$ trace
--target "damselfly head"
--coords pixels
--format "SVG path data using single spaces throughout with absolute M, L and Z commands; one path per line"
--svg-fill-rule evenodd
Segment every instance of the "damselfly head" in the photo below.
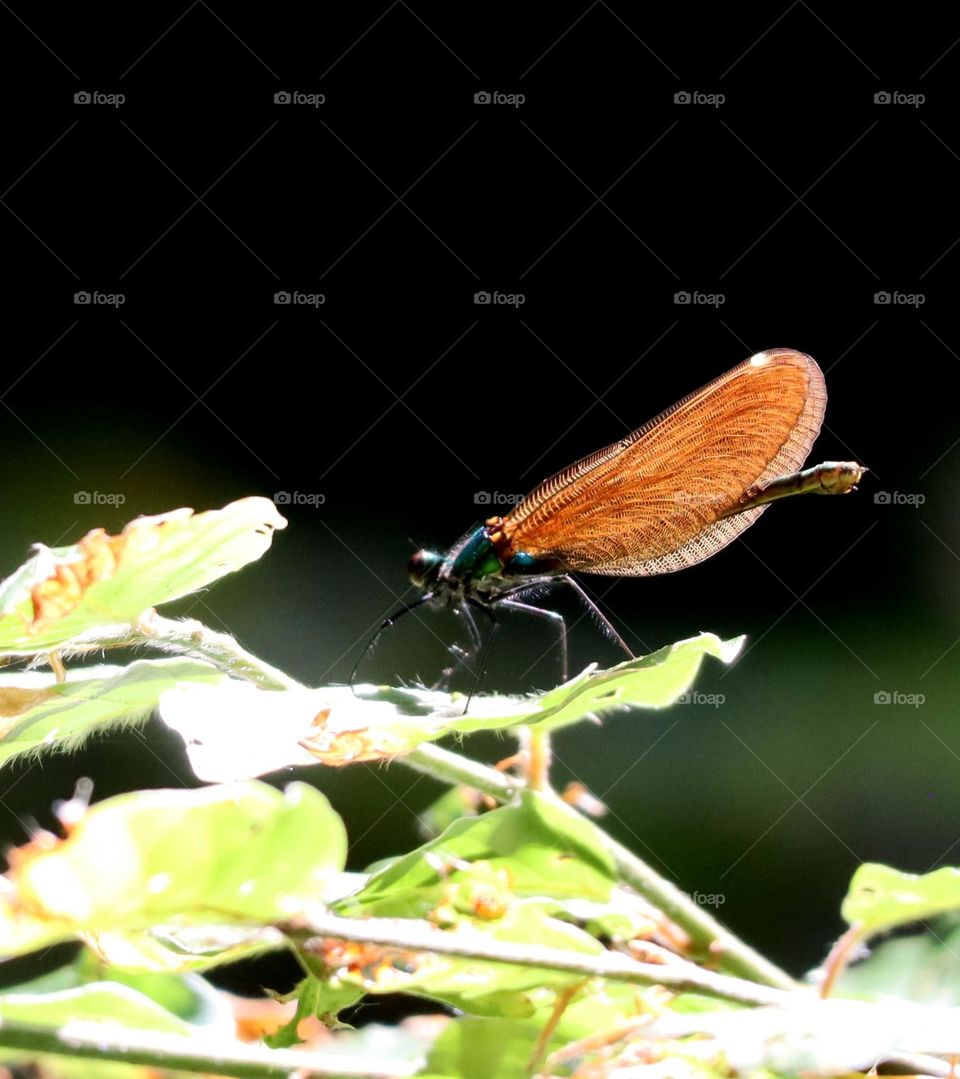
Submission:
M 422 549 L 415 552 L 410 558 L 408 564 L 408 574 L 411 581 L 417 588 L 428 589 L 436 582 L 440 569 L 446 557 L 438 552 Z

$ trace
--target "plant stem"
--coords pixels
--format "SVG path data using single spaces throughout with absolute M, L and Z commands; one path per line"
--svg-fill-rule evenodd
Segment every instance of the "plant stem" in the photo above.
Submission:
M 213 1074 L 244 1079 L 286 1079 L 292 1074 L 344 1076 L 410 1076 L 417 1071 L 417 1063 L 391 1061 L 387 1058 L 268 1049 L 261 1046 L 246 1046 L 189 1036 L 143 1031 L 130 1031 L 101 1023 L 74 1021 L 57 1028 L 43 1027 L 4 1020 L 0 1025 L 0 1047 L 34 1053 L 44 1053 L 149 1066 L 155 1069 Z
M 820 994 L 823 999 L 829 998 L 839 977 L 856 955 L 858 948 L 862 945 L 866 935 L 863 924 L 855 923 L 836 941 L 822 967 L 823 975 L 820 990 Z
M 799 983 L 731 932 L 688 895 L 660 875 L 649 865 L 590 821 L 600 840 L 612 854 L 621 879 L 634 888 L 669 918 L 684 929 L 698 948 L 713 957 L 721 968 L 731 974 L 783 990 L 796 990 Z M 557 803 L 579 819 L 584 819 L 558 798 Z
M 526 756 L 526 771 L 528 785 L 531 789 L 545 792 L 550 790 L 549 773 L 552 757 L 550 732 L 535 726 L 519 729 L 520 744 Z
M 760 984 L 786 990 L 797 989 L 797 982 L 729 931 L 696 902 L 596 825 L 590 820 L 600 843 L 605 846 L 613 858 L 621 878 L 687 932 L 699 950 L 712 954 L 722 969 Z M 503 802 L 509 801 L 523 785 L 521 780 L 508 777 L 491 768 L 434 745 L 424 743 L 407 756 L 395 758 L 400 762 L 448 783 L 470 786 Z M 586 820 L 558 797 L 555 804 L 579 820 Z
M 406 755 L 396 758 L 396 761 L 443 782 L 453 785 L 469 786 L 502 802 L 510 801 L 525 785 L 523 780 L 500 772 L 488 766 L 430 743 L 422 744 Z
M 705 970 L 685 960 L 667 964 L 642 963 L 620 953 L 605 950 L 596 954 L 570 951 L 549 947 L 496 940 L 483 933 L 468 929 L 445 931 L 412 919 L 374 918 L 351 918 L 322 914 L 310 918 L 307 929 L 286 930 L 290 940 L 309 951 L 311 938 L 325 937 L 422 952 L 561 971 L 589 978 L 596 977 L 648 986 L 659 985 L 677 992 L 690 992 L 750 1005 L 783 1005 L 796 998 L 795 994 L 749 981 Z

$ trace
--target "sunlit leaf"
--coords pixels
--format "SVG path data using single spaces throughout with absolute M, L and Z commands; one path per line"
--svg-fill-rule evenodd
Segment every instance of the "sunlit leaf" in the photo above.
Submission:
M 918 1003 L 960 1007 L 960 927 L 884 940 L 873 946 L 867 958 L 845 969 L 836 983 L 834 995 L 884 1000 L 896 997 Z
M 923 1007 L 900 1001 L 890 1005 L 847 1000 L 825 1000 L 801 996 L 788 1006 L 681 1015 L 666 1012 L 649 1025 L 647 1034 L 669 1040 L 697 1035 L 697 1043 L 687 1043 L 688 1051 L 707 1057 L 722 1057 L 740 1074 L 753 1074 L 756 1069 L 769 1069 L 781 1075 L 830 1075 L 872 1070 L 877 1063 L 894 1054 L 927 1053 L 946 1055 L 960 1052 L 960 1009 Z
M 522 1019 L 464 1016 L 447 1026 L 430 1051 L 426 1066 L 419 1074 L 430 1079 L 515 1079 L 526 1074 L 541 1029 L 546 1021 L 545 1017 Z M 556 1049 L 563 1043 L 555 1037 L 549 1045 Z
M 135 623 L 146 610 L 191 593 L 259 558 L 270 545 L 273 531 L 287 524 L 269 499 L 255 497 L 238 500 L 222 509 L 195 514 L 189 508 L 133 520 L 115 537 L 100 529 L 89 532 L 76 546 L 53 549 L 38 545 L 37 554 L 0 585 L 0 654 L 30 655 L 67 646 L 96 628 Z
M 215 685 L 227 681 L 227 676 L 208 663 L 191 659 L 171 658 L 134 661 L 128 666 L 97 666 L 70 670 L 68 681 L 57 683 L 53 672 L 26 671 L 0 674 L 0 765 L 23 754 L 55 749 L 74 750 L 91 734 L 122 726 L 134 725 L 146 720 L 157 705 L 161 692 L 183 683 Z
M 71 1021 L 83 1020 L 101 1023 L 114 1028 L 159 1031 L 178 1034 L 189 1034 L 191 1026 L 143 994 L 123 984 L 104 982 L 82 987 L 43 994 L 15 992 L 0 994 L 0 1021 L 26 1023 L 33 1026 L 58 1028 Z
M 447 1025 L 434 1044 L 421 1074 L 439 1079 L 512 1079 L 526 1074 L 538 1042 L 549 1020 L 552 1007 L 525 1018 L 504 1018 L 464 1016 Z M 556 1052 L 573 1042 L 614 1028 L 616 1024 L 636 1019 L 639 997 L 635 987 L 595 984 L 591 991 L 567 1007 L 544 1048 L 546 1053 Z M 550 1072 L 557 1075 L 569 1074 L 564 1070 Z
M 924 875 L 905 873 L 881 864 L 868 863 L 860 866 L 854 875 L 841 909 L 843 917 L 849 924 L 860 926 L 866 936 L 883 932 L 904 924 L 960 909 L 960 868 L 944 867 Z
M 182 738 L 194 775 L 206 782 L 231 782 L 263 775 L 289 767 L 316 764 L 318 760 L 300 743 L 314 731 L 315 725 L 327 723 L 331 711 L 330 693 L 343 699 L 344 690 L 263 690 L 247 682 L 228 680 L 216 685 L 201 686 L 183 683 L 164 692 L 159 700 L 159 714 L 163 721 Z M 338 714 L 346 714 L 354 707 L 347 701 Z M 390 710 L 384 705 L 370 705 L 371 709 Z M 338 763 L 350 763 L 352 758 L 346 758 Z M 361 756 L 355 759 L 378 759 Z
M 610 854 L 596 842 L 595 827 L 557 808 L 547 796 L 527 790 L 514 804 L 501 807 L 478 817 L 457 819 L 438 837 L 391 863 L 388 867 L 373 875 L 360 891 L 340 902 L 339 911 L 350 916 L 427 917 L 461 884 L 461 899 L 467 905 L 485 892 L 496 892 L 499 880 L 507 905 L 514 897 L 575 898 L 603 901 L 609 899 L 617 874 Z M 483 877 L 477 877 L 478 865 L 483 869 Z
M 705 655 L 731 662 L 741 648 L 743 637 L 726 642 L 708 633 L 604 671 L 591 668 L 564 685 L 537 696 L 476 695 L 471 700 L 468 715 L 463 714 L 467 701 L 462 695 L 430 690 L 362 687 L 327 687 L 320 689 L 262 690 L 248 683 L 232 682 L 208 687 L 185 684 L 165 693 L 160 702 L 160 716 L 184 739 L 194 772 L 205 781 L 233 781 L 315 761 L 334 766 L 387 759 L 408 753 L 422 742 L 449 735 L 536 725 L 550 729 L 632 708 L 664 708 L 689 690 Z
M 285 946 L 285 940 L 279 932 L 270 928 L 255 928 L 233 925 L 170 926 L 161 924 L 145 931 L 92 931 L 83 933 L 82 938 L 92 952 L 110 967 L 127 971 L 178 974 L 203 971 L 242 959 L 247 959 Z
M 61 840 L 46 832 L 9 854 L 10 866 L 0 898 L 0 954 L 11 955 L 80 935 L 137 934 L 172 920 L 185 927 L 232 921 L 260 926 L 284 919 L 325 898 L 346 859 L 346 836 L 342 822 L 321 793 L 302 783 L 291 784 L 282 793 L 264 784 L 253 782 L 198 790 L 156 790 L 117 796 L 89 808 Z
M 663 708 L 674 703 L 691 687 L 704 657 L 711 656 L 730 664 L 742 648 L 744 636 L 725 641 L 708 632 L 697 637 L 675 643 L 646 656 L 622 663 L 608 670 L 589 668 L 576 678 L 537 697 L 525 714 L 504 716 L 498 720 L 495 715 L 486 716 L 482 703 L 475 709 L 472 700 L 469 714 L 454 723 L 452 729 L 462 733 L 517 725 L 536 726 L 553 729 L 626 707 Z
M 233 1017 L 228 1003 L 221 993 L 202 977 L 194 974 L 140 973 L 107 966 L 91 950 L 82 949 L 74 961 L 8 991 L 35 996 L 115 982 L 146 997 L 186 1023 L 207 1028 L 218 1028 L 225 1034 L 233 1028 Z

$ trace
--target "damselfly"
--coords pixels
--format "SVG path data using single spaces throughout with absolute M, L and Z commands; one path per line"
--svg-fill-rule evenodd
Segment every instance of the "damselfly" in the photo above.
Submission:
M 571 573 L 646 577 L 684 569 L 714 555 L 748 528 L 774 500 L 798 494 L 843 494 L 855 489 L 865 469 L 855 462 L 827 462 L 798 472 L 820 430 L 827 401 L 823 374 L 812 357 L 790 349 L 773 349 L 756 354 L 688 396 L 624 438 L 588 456 L 544 481 L 506 516 L 494 516 L 467 532 L 448 552 L 420 549 L 409 560 L 409 577 L 423 594 L 385 619 L 378 633 L 418 606 L 451 607 L 462 615 L 472 642 L 468 655 L 481 653 L 481 639 L 473 612 L 485 614 L 496 627 L 496 610 L 517 610 L 551 620 L 558 631 L 563 679 L 567 677 L 567 627 L 560 613 L 525 601 L 552 585 L 565 584 L 579 594 L 612 638 L 632 658 L 630 648 Z

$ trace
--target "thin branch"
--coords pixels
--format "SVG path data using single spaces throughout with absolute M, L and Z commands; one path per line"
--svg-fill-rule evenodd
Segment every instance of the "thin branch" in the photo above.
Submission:
M 862 949 L 866 935 L 865 928 L 861 923 L 854 923 L 836 941 L 822 967 L 823 975 L 820 987 L 820 996 L 824 999 L 830 997 L 840 976 L 850 963 L 857 957 L 858 951 Z
M 0 1024 L 0 1046 L 8 1049 L 150 1066 L 156 1069 L 214 1074 L 242 1079 L 287 1079 L 291 1074 L 345 1076 L 377 1076 L 394 1077 L 414 1075 L 418 1067 L 417 1062 L 393 1061 L 386 1058 L 268 1049 L 262 1046 L 243 1046 L 232 1042 L 225 1046 L 216 1039 L 121 1029 L 114 1025 L 84 1021 L 72 1021 L 58 1028 L 42 1027 L 4 1020 Z
M 401 757 L 395 758 L 398 762 L 449 784 L 468 786 L 503 802 L 511 800 L 525 785 L 523 780 L 500 772 L 488 766 L 430 743 L 422 743 L 415 750 Z
M 292 941 L 310 951 L 310 940 L 320 936 L 402 949 L 560 971 L 587 977 L 596 977 L 642 985 L 661 985 L 677 992 L 692 992 L 749 1005 L 783 1005 L 797 998 L 796 994 L 706 970 L 684 961 L 667 965 L 642 963 L 620 953 L 608 951 L 592 954 L 498 940 L 475 930 L 461 929 L 451 933 L 411 919 L 371 918 L 355 919 L 323 914 L 310 917 L 308 927 L 285 930 Z

